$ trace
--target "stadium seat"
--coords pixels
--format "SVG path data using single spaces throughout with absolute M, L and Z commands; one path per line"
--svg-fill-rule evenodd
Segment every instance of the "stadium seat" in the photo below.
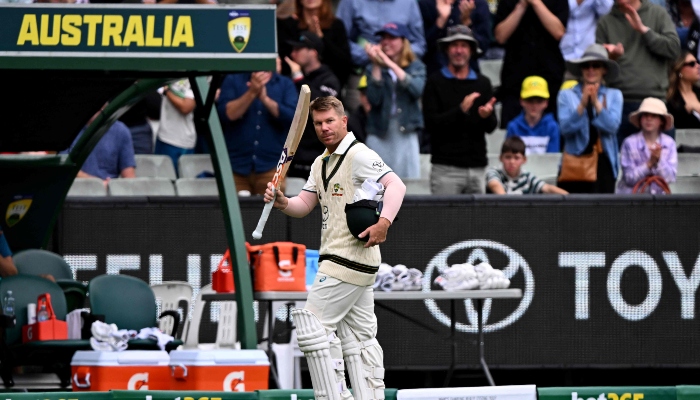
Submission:
M 430 183 L 429 179 L 402 179 L 406 187 L 406 195 L 431 195 Z
M 67 311 L 69 312 L 79 308 L 83 308 L 87 294 L 87 286 L 82 282 L 75 280 L 73 272 L 68 263 L 59 255 L 52 252 L 40 249 L 28 249 L 17 252 L 13 257 L 14 262 L 20 274 L 38 276 L 46 274 L 52 275 L 63 291 L 67 306 Z
M 67 195 L 69 197 L 77 197 L 81 196 L 86 197 L 93 197 L 107 196 L 107 189 L 101 179 L 97 178 L 76 178 L 71 186 Z
M 293 177 L 286 177 L 285 180 L 285 194 L 288 196 L 297 196 L 301 191 L 306 183 L 306 179 Z
M 700 153 L 678 153 L 678 163 L 677 176 L 695 176 L 700 175 Z
M 218 190 L 217 183 L 215 178 L 178 178 L 175 183 L 177 194 L 179 196 L 218 196 Z
M 429 154 L 420 154 L 420 179 L 427 180 L 425 179 L 430 180 L 431 166 L 432 168 L 431 159 L 431 155 Z
M 169 156 L 150 154 L 135 154 L 136 168 L 136 177 L 165 178 L 173 180 L 177 178 L 174 166 L 172 160 Z
M 153 328 L 158 327 L 156 298 L 154 293 L 147 283 L 140 279 L 125 275 L 100 275 L 89 281 L 89 301 L 92 314 L 105 316 L 105 324 L 115 324 L 120 329 L 134 330 L 139 331 L 144 328 Z M 158 350 L 157 341 L 150 339 L 133 339 L 128 341 L 128 350 Z M 179 314 L 172 310 L 163 312 L 158 318 L 168 315 L 178 319 L 172 327 L 176 331 L 179 326 Z M 165 348 L 169 352 L 183 343 L 178 338 L 167 344 Z
M 537 177 L 557 176 L 562 155 L 561 153 L 546 153 L 544 154 L 535 154 L 527 156 L 527 162 L 524 164 L 523 169 L 532 173 Z
M 211 308 L 215 306 L 219 307 L 219 320 L 217 326 L 216 338 L 214 344 L 200 343 L 199 336 L 199 331 L 206 303 L 202 298 L 202 295 L 215 293 L 212 288 L 211 283 L 200 288 L 194 303 L 192 317 L 186 321 L 183 333 L 184 348 L 192 349 L 213 347 L 218 348 L 233 348 L 237 347 L 236 343 L 237 335 L 237 310 L 235 301 L 217 301 L 211 303 Z
M 677 129 L 675 133 L 675 139 L 677 146 L 685 145 L 689 146 L 700 147 L 700 130 L 696 129 Z
M 15 327 L 5 329 L 5 339 L 2 352 L 0 352 L 0 374 L 6 387 L 13 386 L 12 369 L 17 366 L 42 366 L 50 369 L 58 375 L 63 387 L 70 385 L 70 364 L 73 354 L 78 350 L 92 350 L 88 340 L 50 340 L 22 343 L 22 327 L 27 324 L 27 305 L 31 303 L 36 304 L 38 296 L 47 293 L 51 296 L 51 305 L 57 320 L 65 321 L 67 312 L 66 301 L 59 285 L 47 279 L 38 276 L 19 274 L 1 279 L 0 282 L 0 294 L 12 290 L 15 301 L 15 309 L 16 323 Z
M 17 252 L 12 258 L 20 274 L 33 275 L 37 276 L 43 274 L 50 274 L 57 280 L 68 279 L 73 280 L 74 276 L 70 266 L 61 256 L 50 251 L 39 249 L 28 249 Z
M 557 185 L 557 181 L 558 177 L 557 175 L 553 175 L 551 176 L 547 176 L 537 177 L 540 179 L 544 181 L 546 183 L 555 186 Z
M 488 162 L 487 168 L 490 167 L 501 168 L 500 155 L 498 154 L 487 154 L 487 158 Z
M 499 59 L 491 60 L 487 60 L 479 60 L 479 66 L 482 74 L 490 80 L 491 84 L 494 89 L 499 87 L 501 83 L 501 71 L 503 63 L 503 60 Z
M 491 134 L 487 134 L 486 137 L 487 150 L 487 154 L 492 155 L 490 154 L 500 155 L 501 149 L 506 136 L 506 130 L 500 129 L 495 129 Z
M 669 183 L 669 187 L 672 194 L 700 194 L 700 176 L 679 176 L 676 178 L 676 182 Z
M 120 179 L 113 179 L 109 181 L 108 188 L 111 196 L 175 196 L 175 190 L 172 181 L 167 178 L 122 178 Z
M 208 172 L 213 174 L 214 170 L 210 155 L 206 154 L 193 154 L 191 155 L 184 155 L 179 158 L 178 165 L 178 169 L 180 178 L 195 178 L 203 172 Z
M 167 281 L 162 283 L 151 285 L 154 294 L 157 302 L 157 314 L 161 314 L 165 310 L 173 310 L 179 313 L 181 321 L 185 321 L 190 317 L 190 306 L 192 302 L 193 288 L 189 283 L 180 281 Z M 173 330 L 174 318 L 161 318 L 159 321 L 159 329 L 164 332 L 172 332 L 172 336 L 178 338 L 182 338 L 182 331 L 174 332 Z

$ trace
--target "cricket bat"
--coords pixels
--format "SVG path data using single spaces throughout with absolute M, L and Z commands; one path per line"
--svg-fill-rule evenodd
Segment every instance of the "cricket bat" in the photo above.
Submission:
M 292 123 L 290 127 L 289 132 L 283 147 L 281 155 L 276 167 L 276 171 L 272 180 L 273 186 L 273 200 L 265 204 L 264 208 L 255 230 L 252 235 L 254 239 L 260 239 L 267 220 L 273 207 L 274 200 L 288 169 L 289 165 L 293 158 L 305 129 L 308 119 L 310 99 L 310 89 L 308 85 L 302 85 L 298 101 Z

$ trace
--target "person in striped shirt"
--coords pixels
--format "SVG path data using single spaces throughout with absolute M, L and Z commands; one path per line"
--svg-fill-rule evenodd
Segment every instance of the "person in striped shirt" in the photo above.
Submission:
M 530 173 L 522 170 L 522 166 L 526 163 L 527 159 L 525 154 L 526 146 L 523 140 L 517 136 L 507 137 L 502 146 L 500 158 L 503 167 L 499 169 L 494 167 L 489 168 L 486 173 L 487 186 L 490 192 L 494 194 L 537 194 L 541 193 L 556 194 L 568 194 L 568 192 L 556 186 L 546 183 Z

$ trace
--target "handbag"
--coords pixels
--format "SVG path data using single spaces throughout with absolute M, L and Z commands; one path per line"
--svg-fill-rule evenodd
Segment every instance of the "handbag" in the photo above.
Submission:
M 651 175 L 641 179 L 637 182 L 633 188 L 632 193 L 637 194 L 647 193 L 647 191 L 650 191 L 653 184 L 657 185 L 659 187 L 663 190 L 665 194 L 671 194 L 670 188 L 664 178 L 660 176 L 656 175 Z
M 589 154 L 585 154 L 578 156 L 564 151 L 562 157 L 561 170 L 558 179 L 559 182 L 593 182 L 597 181 L 597 167 L 599 154 L 602 153 L 602 146 L 599 138 L 593 147 L 593 151 Z

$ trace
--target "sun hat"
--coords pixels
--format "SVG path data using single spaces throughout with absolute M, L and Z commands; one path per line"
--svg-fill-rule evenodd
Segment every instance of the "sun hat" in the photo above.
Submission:
M 599 62 L 604 64 L 607 70 L 606 78 L 610 80 L 615 80 L 619 74 L 619 65 L 614 61 L 609 59 L 608 53 L 604 46 L 600 44 L 592 44 L 586 48 L 585 52 L 581 58 L 568 61 L 566 63 L 567 70 L 574 75 L 578 77 L 582 76 L 581 64 L 592 62 Z
M 648 97 L 643 100 L 638 110 L 630 114 L 629 120 L 635 127 L 640 128 L 640 122 L 641 114 L 644 113 L 659 115 L 665 119 L 665 124 L 661 130 L 666 131 L 670 130 L 673 126 L 674 122 L 674 117 L 667 112 L 667 108 L 665 104 L 662 100 L 656 98 Z
M 454 25 L 447 28 L 447 36 L 437 41 L 439 47 L 444 51 L 445 51 L 449 44 L 455 41 L 461 40 L 469 42 L 473 47 L 473 51 L 478 55 L 482 54 L 482 50 L 480 49 L 478 41 L 473 35 L 471 29 L 464 25 Z
M 546 99 L 549 99 L 550 95 L 548 89 L 548 85 L 545 79 L 541 77 L 537 76 L 529 76 L 523 80 L 522 87 L 520 95 L 521 99 L 525 99 L 533 97 L 538 97 Z

